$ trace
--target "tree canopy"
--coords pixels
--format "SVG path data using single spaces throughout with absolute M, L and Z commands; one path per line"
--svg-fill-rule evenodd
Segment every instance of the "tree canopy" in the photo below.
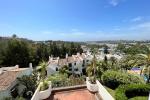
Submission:
M 43 61 L 48 61 L 50 55 L 51 56 L 56 57 L 65 58 L 66 54 L 70 55 L 69 56 L 73 54 L 76 54 L 77 52 L 82 53 L 83 51 L 80 44 L 79 43 L 71 42 L 49 41 L 43 42 L 45 41 L 38 41 L 38 42 L 25 39 L 16 38 L 12 37 L 13 38 L 1 39 L 0 40 L 0 66 L 13 66 L 17 64 L 21 67 L 28 67 L 29 65 L 29 63 L 33 63 L 33 66 L 35 66 L 39 64 L 39 62 Z

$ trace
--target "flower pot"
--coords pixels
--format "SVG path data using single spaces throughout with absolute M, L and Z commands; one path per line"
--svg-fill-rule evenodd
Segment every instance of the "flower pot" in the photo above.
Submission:
M 94 84 L 90 82 L 89 78 L 88 77 L 86 81 L 87 89 L 91 92 L 97 92 L 98 91 L 98 87 L 96 83 Z
M 49 88 L 45 90 L 41 91 L 39 91 L 39 98 L 42 99 L 46 99 L 50 96 L 51 92 L 51 84 L 49 82 Z

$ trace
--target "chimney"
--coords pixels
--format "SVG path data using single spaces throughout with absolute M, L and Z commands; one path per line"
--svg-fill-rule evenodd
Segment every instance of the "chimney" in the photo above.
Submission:
M 68 53 L 66 53 L 66 60 L 68 57 Z
M 59 60 L 59 57 L 57 57 L 57 60 Z
M 66 53 L 66 60 L 68 64 L 68 53 Z
M 32 72 L 33 70 L 32 63 L 29 63 L 29 67 Z
M 31 68 L 32 70 L 33 66 L 32 68 L 32 63 L 29 63 L 29 68 Z
M 77 56 L 80 56 L 80 53 L 77 53 Z
M 53 55 L 49 56 L 49 61 L 50 63 L 53 59 L 53 56 L 51 56 Z
M 18 67 L 19 69 L 19 65 L 15 65 L 16 70 Z

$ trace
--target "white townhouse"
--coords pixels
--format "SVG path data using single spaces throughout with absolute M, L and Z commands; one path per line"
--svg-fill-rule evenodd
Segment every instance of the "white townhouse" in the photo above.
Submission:
M 85 73 L 87 64 L 90 63 L 91 59 L 92 61 L 93 56 L 91 55 L 90 55 L 83 53 L 82 54 L 78 53 L 76 55 L 68 56 L 68 54 L 66 54 L 66 58 L 62 59 L 61 60 L 58 56 L 57 58 L 49 57 L 49 62 L 48 62 L 49 64 L 47 68 L 47 74 L 48 76 L 57 72 L 58 72 L 59 69 L 65 65 L 67 65 L 69 67 L 69 71 L 72 73 L 74 73 L 80 75 Z

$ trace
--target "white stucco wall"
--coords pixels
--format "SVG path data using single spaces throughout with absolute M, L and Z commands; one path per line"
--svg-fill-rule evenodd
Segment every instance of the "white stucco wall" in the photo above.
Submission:
M 55 64 L 50 64 L 49 66 L 48 64 L 47 71 L 47 76 L 51 76 L 49 75 L 53 74 L 57 73 L 56 68 L 57 68 L 59 67 Z
M 96 82 L 98 86 L 98 92 L 100 96 L 101 96 L 103 100 L 115 100 L 110 94 L 103 86 L 98 80 Z
M 0 92 L 0 100 L 3 100 L 4 97 L 6 97 L 10 96 L 10 94 L 9 90 L 3 90 L 1 91 Z
M 44 91 L 40 91 L 40 83 L 33 95 L 31 99 L 32 100 L 42 100 L 40 98 L 44 97 L 44 95 L 46 95 L 50 96 L 51 94 L 52 89 L 50 80 L 49 83 L 49 88 L 48 89 Z M 39 93 L 42 92 L 44 93 Z

